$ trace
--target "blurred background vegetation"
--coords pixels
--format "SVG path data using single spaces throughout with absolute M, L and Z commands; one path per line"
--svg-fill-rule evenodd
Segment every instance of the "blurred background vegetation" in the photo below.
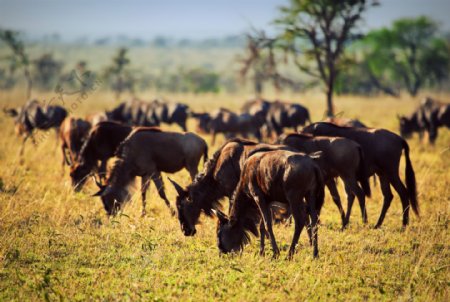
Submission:
M 241 35 L 202 39 L 172 38 L 160 36 L 150 39 L 135 38 L 125 35 L 107 36 L 100 38 L 83 37 L 71 40 L 56 34 L 44 36 L 38 39 L 28 37 L 26 33 L 13 31 L 5 28 L 1 29 L 0 50 L 0 90 L 11 90 L 26 84 L 39 91 L 51 91 L 62 86 L 83 89 L 88 88 L 96 78 L 104 82 L 100 89 L 113 90 L 117 98 L 126 95 L 138 95 L 145 90 L 160 93 L 216 93 L 260 95 L 268 91 L 304 91 L 314 89 L 326 89 L 327 79 L 320 79 L 309 69 L 314 63 L 314 48 L 292 51 L 295 44 L 289 37 L 289 20 L 296 8 L 292 5 L 280 9 L 280 18 L 272 25 L 281 32 L 280 36 L 268 37 L 263 31 L 253 30 Z M 388 26 L 365 33 L 354 32 L 343 41 L 344 46 L 332 69 L 343 71 L 333 75 L 333 92 L 339 94 L 372 95 L 384 94 L 397 97 L 404 93 L 414 97 L 422 91 L 450 92 L 450 33 L 442 31 L 438 22 L 429 17 L 420 16 L 415 18 L 398 19 Z M 308 1 L 292 1 L 292 3 L 308 3 Z M 296 38 L 301 37 L 300 33 L 294 33 Z M 358 17 L 363 20 L 363 10 Z

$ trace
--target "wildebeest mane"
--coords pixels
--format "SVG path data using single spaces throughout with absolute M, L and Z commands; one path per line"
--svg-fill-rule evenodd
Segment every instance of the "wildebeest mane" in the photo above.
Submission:
M 207 195 L 208 202 L 202 202 L 201 207 L 203 211 L 207 216 L 211 216 L 214 214 L 212 209 L 221 209 L 220 200 L 226 195 L 223 191 L 221 187 L 214 178 L 214 171 L 217 166 L 219 158 L 224 148 L 228 143 L 232 143 L 234 142 L 246 146 L 250 146 L 255 145 L 258 143 L 249 140 L 238 138 L 234 138 L 229 140 L 220 147 L 206 163 L 203 171 L 196 176 L 194 180 L 187 188 L 188 192 L 192 193 L 198 190 L 203 195 Z M 203 197 L 202 200 L 206 200 Z

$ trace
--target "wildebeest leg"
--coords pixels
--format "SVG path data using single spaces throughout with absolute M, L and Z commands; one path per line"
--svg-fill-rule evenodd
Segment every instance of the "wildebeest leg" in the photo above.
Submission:
M 289 199 L 292 216 L 294 220 L 294 233 L 288 255 L 288 260 L 292 259 L 295 252 L 295 248 L 297 244 L 302 230 L 306 223 L 306 216 L 305 218 L 307 212 L 303 201 L 303 197 L 299 198 L 299 196 L 291 196 Z
M 347 194 L 347 203 L 348 201 L 347 211 L 345 219 L 345 221 L 344 225 L 346 226 L 349 224 L 349 220 L 351 215 L 351 212 L 353 204 L 355 197 L 355 196 L 352 191 L 348 188 L 347 189 L 347 185 L 345 185 L 345 189 Z
M 188 161 L 186 164 L 186 168 L 188 171 L 190 175 L 192 181 L 194 180 L 196 175 L 197 175 L 198 171 L 198 161 L 196 160 L 191 160 L 193 159 L 189 160 Z
M 22 142 L 22 144 L 20 148 L 19 153 L 20 162 L 22 165 L 23 161 L 23 157 L 25 146 L 25 144 L 28 139 L 31 135 L 32 134 L 27 134 L 24 138 Z
M 187 132 L 186 122 L 185 120 L 183 121 L 178 122 L 178 124 L 182 129 L 183 132 Z
M 390 206 L 391 202 L 393 198 L 393 194 L 392 194 L 389 181 L 386 176 L 382 175 L 384 176 L 379 176 L 381 189 L 384 197 L 383 205 L 381 213 L 377 223 L 374 228 L 378 228 L 381 227 L 387 211 Z
M 56 147 L 58 146 L 59 140 L 59 129 L 60 131 L 59 127 L 55 128 L 54 128 L 56 136 Z M 56 148 L 55 149 L 56 151 Z
M 62 163 L 61 167 L 62 167 L 61 175 L 64 176 L 64 169 L 66 164 L 68 164 L 69 166 L 69 164 L 66 154 L 66 148 L 65 144 L 63 144 L 61 145 L 62 157 Z
M 144 217 L 146 214 L 146 193 L 148 189 L 150 186 L 150 177 L 148 176 L 142 176 L 141 179 L 141 189 L 142 207 L 142 212 L 141 216 Z
M 341 218 L 342 224 L 342 228 L 345 228 L 346 224 L 345 213 L 343 209 L 342 205 L 338 191 L 336 187 L 336 184 L 334 179 L 331 179 L 326 182 L 326 185 L 331 195 L 334 202 L 338 208 Z
M 358 184 L 355 178 L 347 178 L 344 180 L 345 184 L 346 192 L 348 196 L 351 194 L 353 195 L 353 200 L 355 194 L 358 199 L 358 200 L 360 207 L 362 218 L 363 223 L 366 224 L 367 222 L 367 215 L 365 203 L 365 194 L 364 192 Z
M 214 145 L 215 143 L 216 136 L 216 132 L 214 130 L 212 133 L 212 138 L 211 145 Z
M 257 139 L 258 142 L 261 142 L 262 138 L 261 132 L 260 129 L 257 129 L 254 134 L 256 139 Z
M 172 216 L 176 216 L 174 215 L 176 214 L 174 210 L 171 206 L 169 201 L 166 196 L 164 189 L 164 184 L 162 180 L 161 174 L 158 172 L 156 173 L 154 173 L 151 177 L 158 191 L 159 196 L 164 200 L 166 205 L 169 209 L 171 213 Z
M 390 178 L 390 181 L 392 185 L 401 198 L 403 213 L 403 227 L 407 226 L 409 222 L 409 200 L 408 193 L 406 188 L 400 179 L 400 178 L 396 173 L 394 176 Z
M 261 219 L 260 226 L 260 255 L 262 256 L 264 255 L 265 247 L 265 240 L 266 234 L 265 230 L 264 221 L 265 220 Z
M 313 256 L 314 258 L 318 258 L 319 253 L 318 252 L 318 214 L 316 208 L 316 200 L 312 193 L 311 193 L 306 197 L 307 205 L 308 203 L 309 214 L 311 218 L 312 239 L 313 251 Z
M 270 211 L 268 204 L 265 199 L 265 198 L 258 194 L 259 195 L 254 198 L 257 200 L 255 200 L 258 205 L 261 212 L 266 231 L 268 232 L 273 252 L 273 258 L 277 258 L 279 256 L 280 252 L 278 247 L 276 243 L 275 237 L 273 232 L 272 223 L 272 219 Z

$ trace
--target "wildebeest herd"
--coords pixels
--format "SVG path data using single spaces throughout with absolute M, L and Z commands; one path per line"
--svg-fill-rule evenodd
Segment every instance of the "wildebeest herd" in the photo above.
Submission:
M 177 215 L 184 236 L 194 236 L 201 214 L 218 217 L 217 237 L 219 250 L 223 252 L 240 251 L 253 235 L 261 237 L 261 254 L 264 253 L 265 237 L 269 237 L 274 257 L 280 255 L 272 227 L 274 219 L 281 212 L 285 217 L 291 216 L 294 222 L 294 232 L 288 257 L 292 258 L 302 229 L 306 227 L 313 250 L 313 256 L 318 257 L 318 224 L 326 187 L 339 211 L 343 230 L 348 224 L 353 203 L 356 197 L 360 207 L 363 223 L 367 223 L 366 198 L 371 196 L 369 178 L 374 175 L 378 176 L 384 200 L 381 212 L 375 227 L 380 228 L 393 198 L 391 185 L 399 196 L 402 204 L 402 224 L 405 228 L 409 222 L 409 209 L 419 216 L 415 175 L 406 140 L 413 132 L 428 133 L 430 143 L 436 140 L 439 126 L 450 127 L 450 106 L 427 97 L 410 117 L 399 117 L 401 136 L 384 129 L 369 128 L 360 121 L 341 118 L 329 118 L 324 121 L 312 123 L 308 109 L 298 104 L 260 99 L 248 100 L 237 113 L 222 107 L 211 113 L 194 112 L 185 104 L 158 99 L 149 102 L 137 99 L 126 101 L 109 111 L 89 115 L 84 119 L 71 117 L 62 106 L 43 106 L 34 99 L 18 109 L 3 109 L 6 114 L 15 118 L 16 133 L 24 138 L 19 152 L 22 157 L 25 143 L 33 134 L 34 129 L 56 129 L 61 144 L 63 168 L 69 164 L 72 187 L 80 191 L 91 175 L 99 189 L 93 196 L 99 196 L 108 215 L 116 215 L 131 197 L 128 187 L 138 175 L 141 180 L 142 216 L 146 215 L 146 193 L 152 180 L 172 215 Z M 177 193 L 175 212 L 166 196 L 161 172 L 176 173 L 184 168 L 189 172 L 192 181 L 186 188 L 169 178 Z M 222 133 L 227 140 L 208 160 L 208 144 L 197 134 L 187 131 L 186 122 L 190 118 L 196 119 L 196 132 L 212 135 L 213 145 L 217 134 Z M 342 179 L 347 197 L 347 210 L 345 213 L 336 185 L 337 178 Z M 163 123 L 177 124 L 184 132 L 169 132 L 158 127 Z M 401 180 L 399 170 L 402 153 L 405 159 L 405 184 Z M 222 210 L 223 198 L 229 198 L 228 215 Z M 202 157 L 205 163 L 203 171 L 198 172 L 198 165 Z M 109 172 L 107 162 L 112 158 L 116 158 Z M 295 132 L 283 134 L 283 128 L 290 128 Z

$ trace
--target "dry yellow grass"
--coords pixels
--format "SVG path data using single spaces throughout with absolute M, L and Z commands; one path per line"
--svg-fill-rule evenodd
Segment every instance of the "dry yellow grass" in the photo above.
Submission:
M 337 210 L 327 194 L 319 235 L 320 259 L 314 261 L 304 233 L 297 252 L 293 261 L 258 256 L 258 239 L 254 239 L 241 256 L 220 256 L 216 244 L 214 220 L 203 217 L 196 236 L 188 239 L 182 235 L 177 219 L 171 217 L 152 185 L 149 194 L 149 212 L 146 218 L 140 218 L 140 202 L 138 193 L 119 218 L 107 219 L 99 199 L 89 196 L 97 190 L 91 183 L 80 193 L 72 193 L 67 170 L 61 177 L 61 155 L 52 133 L 36 147 L 27 144 L 25 164 L 18 165 L 19 140 L 13 133 L 13 121 L 0 114 L 1 139 L 0 155 L 0 300 L 136 300 L 221 300 L 244 301 L 327 300 L 448 301 L 450 257 L 449 249 L 450 159 L 450 132 L 443 129 L 435 147 L 418 142 L 417 136 L 410 140 L 411 155 L 417 178 L 422 218 L 411 216 L 411 225 L 405 230 L 401 230 L 401 208 L 399 197 L 395 196 L 382 229 L 374 231 L 371 227 L 378 217 L 382 198 L 378 187 L 373 188 L 373 197 L 367 201 L 370 225 L 362 225 L 359 210 L 354 208 L 350 228 L 341 233 Z M 357 117 L 369 125 L 397 131 L 396 113 L 409 113 L 416 105 L 418 100 L 406 99 L 342 97 L 336 99 L 336 111 L 350 117 Z M 168 95 L 169 99 L 184 101 L 197 110 L 211 110 L 222 105 L 236 110 L 247 96 L 205 95 Z M 73 112 L 79 116 L 114 106 L 111 93 L 95 92 Z M 313 120 L 321 119 L 323 109 L 323 96 L 319 94 L 282 95 L 281 98 L 302 102 L 311 109 Z M 291 238 L 293 227 L 276 226 L 275 234 L 285 255 Z M 22 92 L 0 92 L 1 106 L 13 104 L 24 97 Z M 172 177 L 183 185 L 189 184 L 188 174 L 183 171 Z M 175 201 L 175 192 L 165 178 L 169 200 Z M 221 142 L 210 149 L 210 156 Z M 153 94 L 147 93 L 142 96 L 149 99 Z M 188 126 L 193 129 L 192 120 Z

